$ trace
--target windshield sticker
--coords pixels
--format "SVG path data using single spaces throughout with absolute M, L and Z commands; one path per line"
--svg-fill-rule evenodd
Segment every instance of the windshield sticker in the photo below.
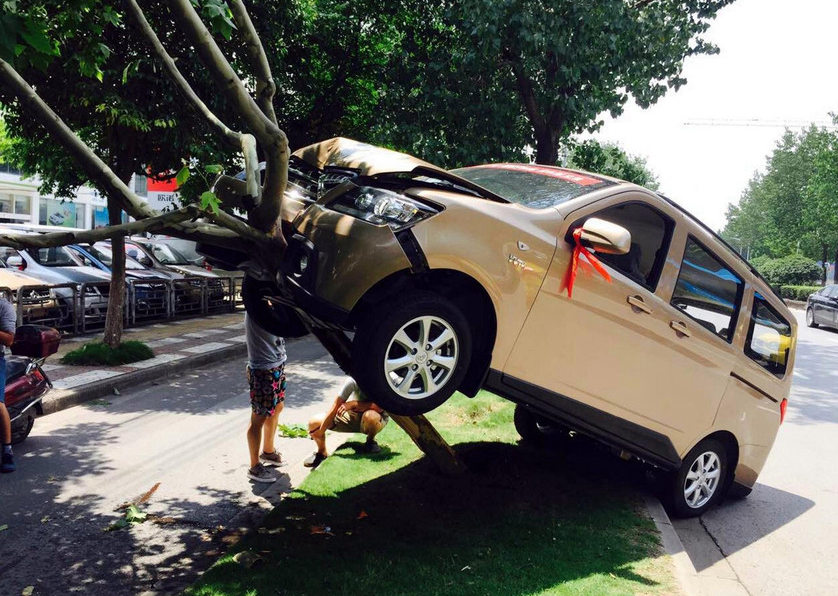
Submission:
M 574 183 L 581 186 L 587 186 L 599 184 L 607 181 L 579 173 L 546 166 L 519 164 L 488 164 L 481 166 L 476 166 L 476 168 L 487 168 L 522 172 L 540 175 L 559 179 Z

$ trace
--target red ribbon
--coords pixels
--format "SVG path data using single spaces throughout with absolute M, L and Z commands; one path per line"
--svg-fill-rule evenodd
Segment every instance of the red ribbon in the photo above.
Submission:
M 606 281 L 611 282 L 611 276 L 598 259 L 588 250 L 581 244 L 582 227 L 579 227 L 573 233 L 573 238 L 575 242 L 570 264 L 565 277 L 564 286 L 567 290 L 568 298 L 572 298 L 572 292 L 576 277 L 579 264 L 579 257 L 580 253 L 585 256 L 587 260 L 594 268 Z

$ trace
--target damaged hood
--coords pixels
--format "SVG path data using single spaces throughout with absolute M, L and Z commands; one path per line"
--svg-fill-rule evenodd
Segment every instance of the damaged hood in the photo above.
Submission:
M 394 172 L 409 172 L 418 167 L 426 168 L 442 172 L 446 171 L 410 155 L 341 137 L 336 137 L 298 149 L 292 154 L 319 170 L 327 166 L 333 166 L 358 170 L 363 175 L 371 175 Z

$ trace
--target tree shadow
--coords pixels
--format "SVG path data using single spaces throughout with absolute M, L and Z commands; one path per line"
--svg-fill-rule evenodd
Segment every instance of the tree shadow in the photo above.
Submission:
M 33 436 L 14 450 L 20 467 L 17 472 L 0 476 L 0 526 L 7 525 L 0 538 L 0 595 L 18 596 L 26 586 L 34 586 L 36 594 L 133 594 L 151 590 L 167 593 L 182 590 L 231 545 L 235 530 L 226 527 L 234 513 L 242 509 L 240 495 L 232 491 L 201 487 L 190 498 L 159 500 L 154 496 L 140 508 L 152 514 L 145 523 L 108 531 L 125 513 L 115 510 L 123 501 L 114 495 L 123 492 L 112 484 L 122 474 L 106 456 L 108 450 L 117 446 L 120 436 L 120 424 L 86 423 L 64 425 L 46 434 Z M 253 517 L 263 518 L 265 510 L 260 508 Z M 227 509 L 219 508 L 219 504 L 232 504 Z
M 561 452 L 507 444 L 482 442 L 456 445 L 470 472 L 455 478 L 441 476 L 425 458 L 329 497 L 298 490 L 267 518 L 264 533 L 249 538 L 242 546 L 264 557 L 265 566 L 248 570 L 229 560 L 218 564 L 205 575 L 201 584 L 226 593 L 270 593 L 278 585 L 284 594 L 324 593 L 353 594 L 383 588 L 393 594 L 532 594 L 561 584 L 595 577 L 604 592 L 614 577 L 633 581 L 638 591 L 658 588 L 657 578 L 636 571 L 635 564 L 658 555 L 657 536 L 651 523 L 639 515 L 634 473 L 602 456 L 582 462 Z

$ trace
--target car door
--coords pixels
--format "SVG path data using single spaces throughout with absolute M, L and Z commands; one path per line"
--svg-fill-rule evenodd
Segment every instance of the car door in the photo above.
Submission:
M 638 451 L 677 463 L 677 454 L 695 433 L 695 428 L 710 426 L 730 371 L 720 364 L 715 343 L 729 343 L 694 322 L 670 301 L 689 234 L 683 216 L 668 204 L 637 193 L 604 207 L 592 204 L 568 216 L 560 242 L 588 217 L 596 217 L 625 227 L 632 235 L 632 247 L 627 255 L 597 255 L 611 273 L 611 283 L 592 272 L 579 273 L 570 300 L 560 287 L 569 263 L 569 251 L 559 250 L 504 370 L 505 383 L 524 383 L 542 408 L 560 410 L 570 409 L 589 417 L 598 432 L 615 434 L 632 442 Z
M 836 310 L 838 310 L 838 285 L 830 285 L 824 299 L 820 309 L 821 313 L 822 324 L 832 327 L 836 327 Z

